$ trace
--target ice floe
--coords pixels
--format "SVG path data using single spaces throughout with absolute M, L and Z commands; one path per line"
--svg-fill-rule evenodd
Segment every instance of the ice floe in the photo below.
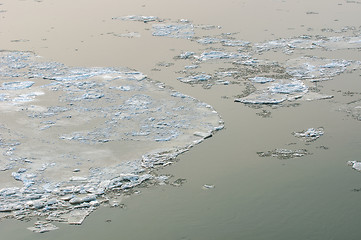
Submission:
M 174 38 L 178 38 L 191 39 L 194 35 L 194 28 L 192 24 L 181 24 L 175 23 L 173 24 L 153 24 L 152 27 L 152 35 L 155 36 L 162 36 Z
M 198 43 L 203 44 L 213 44 L 220 43 L 224 46 L 241 47 L 249 46 L 250 44 L 250 42 L 239 40 L 230 39 L 220 38 L 216 38 L 208 37 L 206 38 L 202 38 L 197 40 Z
M 360 62 L 356 62 L 340 59 L 327 59 L 315 57 L 300 57 L 302 58 L 291 59 L 287 62 L 286 67 L 287 65 L 287 71 L 291 76 L 296 77 L 302 79 L 311 79 L 316 82 L 318 79 L 322 80 L 336 76 L 344 72 L 348 69 L 352 70 L 352 69 L 360 67 Z
M 151 169 L 170 164 L 175 157 L 211 136 L 213 132 L 223 128 L 222 120 L 212 107 L 189 96 L 180 93 L 147 78 L 144 74 L 124 68 L 73 68 L 54 62 L 49 62 L 29 52 L 15 52 L 1 51 L 0 56 L 0 111 L 5 113 L 0 126 L 0 174 L 3 179 L 9 179 L 0 183 L 0 217 L 13 217 L 17 219 L 40 216 L 52 221 L 64 221 L 70 224 L 81 224 L 87 216 L 101 204 L 107 202 L 114 192 L 121 193 L 152 179 Z M 56 228 L 47 222 L 35 224 L 31 231 L 44 232 Z M 13 121 L 12 116 L 16 117 L 22 121 Z
M 183 78 L 178 78 L 179 81 L 186 83 L 197 83 L 207 81 L 211 79 L 212 77 L 212 76 L 205 74 L 200 74 L 198 75 L 190 76 Z
M 286 149 L 273 149 L 275 150 L 264 152 L 257 152 L 257 154 L 261 157 L 276 157 L 280 159 L 287 159 L 301 157 L 311 154 L 305 149 L 294 150 Z
M 306 130 L 299 132 L 293 132 L 292 134 L 296 137 L 304 140 L 307 142 L 311 142 L 316 140 L 321 137 L 324 133 L 324 129 L 321 127 L 316 129 L 314 128 L 310 128 Z
M 205 51 L 207 52 L 203 52 L 200 56 L 196 56 L 194 57 L 200 61 L 216 60 L 225 59 L 247 59 L 250 57 L 247 55 L 235 52 L 231 52 L 215 51 Z
M 115 20 L 130 21 L 137 21 L 146 23 L 149 22 L 160 21 L 162 20 L 155 16 L 147 16 L 131 15 L 127 15 L 129 16 L 115 17 L 111 18 Z
M 349 161 L 346 163 L 354 169 L 361 172 L 361 162 L 355 161 Z

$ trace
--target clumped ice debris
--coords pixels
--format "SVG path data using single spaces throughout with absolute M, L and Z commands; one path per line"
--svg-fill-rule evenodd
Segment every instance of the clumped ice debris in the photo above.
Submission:
M 144 74 L 124 68 L 71 68 L 58 63 L 48 62 L 32 53 L 1 51 L 0 56 L 0 103 L 1 120 L 0 127 L 0 177 L 5 180 L 0 183 L 0 218 L 11 217 L 19 220 L 34 217 L 41 217 L 50 222 L 38 222 L 31 230 L 37 232 L 45 232 L 57 228 L 50 223 L 58 220 L 72 224 L 81 224 L 87 216 L 101 204 L 108 202 L 116 193 L 120 194 L 154 178 L 152 169 L 170 164 L 175 157 L 211 136 L 213 132 L 223 128 L 223 122 L 212 107 L 189 96 L 180 93 L 147 78 Z M 26 96 L 30 96 L 25 102 L 16 100 Z M 14 122 L 14 118 L 23 120 Z
M 306 130 L 299 132 L 293 132 L 292 134 L 296 137 L 302 139 L 307 142 L 311 142 L 316 140 L 321 137 L 324 133 L 324 129 L 321 127 L 317 128 L 310 128 Z
M 354 169 L 361 172 L 361 162 L 355 161 L 349 161 L 346 163 Z
M 230 52 L 214 51 L 204 51 L 200 56 L 196 56 L 194 57 L 200 61 L 218 60 L 221 59 L 248 59 L 249 57 L 250 56 L 234 52 Z
M 197 83 L 207 81 L 211 79 L 212 77 L 212 76 L 205 74 L 200 74 L 198 75 L 190 76 L 183 78 L 178 78 L 179 81 L 186 83 Z
M 295 50 L 303 50 L 322 49 L 331 51 L 335 50 L 350 49 L 354 49 L 361 48 L 361 36 L 344 36 L 322 37 L 318 36 L 314 37 L 312 36 L 304 35 L 298 37 L 292 38 L 280 39 L 259 43 L 254 44 L 253 48 L 256 52 L 260 53 L 273 50 L 274 51 L 280 50 L 287 54 L 291 54 Z
M 275 150 L 264 152 L 257 152 L 257 154 L 261 157 L 276 157 L 280 159 L 287 159 L 301 157 L 311 154 L 305 149 L 294 150 L 286 149 L 273 149 Z
M 309 79 L 313 81 L 328 79 L 340 74 L 347 70 L 347 69 L 358 68 L 360 67 L 360 62 L 356 62 L 339 59 L 329 59 L 314 57 L 299 57 L 301 58 L 291 59 L 287 62 L 287 73 L 294 77 L 301 79 Z
M 300 98 L 308 92 L 308 87 L 301 81 L 292 79 L 290 80 L 278 80 L 275 82 L 271 82 L 269 86 L 264 84 L 262 88 L 260 87 L 254 92 L 245 97 L 241 98 L 236 98 L 234 102 L 239 102 L 247 104 L 278 104 L 283 102 L 287 100 L 292 100 Z
M 258 83 L 262 84 L 270 82 L 274 82 L 275 80 L 275 79 L 267 77 L 252 77 L 254 78 L 249 78 L 250 81 L 254 83 Z
M 149 22 L 160 21 L 162 20 L 157 17 L 153 16 L 144 16 L 132 15 L 128 15 L 130 16 L 116 17 L 111 18 L 115 20 L 132 21 L 137 21 L 146 23 Z
M 298 80 L 294 80 L 290 82 L 279 82 L 272 84 L 270 88 L 269 89 L 270 92 L 276 94 L 278 93 L 283 94 L 303 93 L 306 93 L 308 90 L 304 83 Z
M 287 100 L 287 98 L 286 96 L 278 95 L 267 92 L 256 92 L 252 93 L 246 97 L 241 98 L 237 98 L 233 101 L 238 102 L 240 102 L 246 104 L 278 104 L 283 102 Z
M 2 83 L 2 87 L 0 87 L 0 90 L 18 90 L 28 88 L 30 87 L 35 83 L 31 81 L 24 81 L 22 82 L 4 82 Z
M 185 24 L 176 23 L 172 24 L 153 24 L 152 27 L 153 32 L 152 33 L 153 36 L 164 36 L 174 38 L 178 38 L 191 39 L 194 35 L 194 28 L 192 24 Z
M 250 42 L 239 40 L 229 39 L 223 38 L 219 38 L 205 37 L 207 38 L 202 38 L 197 40 L 198 43 L 203 44 L 215 44 L 220 43 L 224 46 L 229 46 L 234 47 L 238 46 L 239 47 L 245 47 L 250 45 Z
M 58 229 L 55 225 L 48 221 L 38 221 L 34 223 L 34 227 L 29 227 L 28 229 L 34 232 L 39 233 L 43 233 L 51 231 Z

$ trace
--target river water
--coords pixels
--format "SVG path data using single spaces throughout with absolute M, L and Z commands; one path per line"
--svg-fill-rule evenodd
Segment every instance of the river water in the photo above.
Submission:
M 229 36 L 252 44 L 307 35 L 332 37 L 337 36 L 360 36 L 360 21 L 361 3 L 357 1 L 329 0 L 311 1 L 281 0 L 170 1 L 156 0 L 146 1 L 84 0 L 70 1 L 45 0 L 41 1 L 19 1 L 1 0 L 0 5 L 0 45 L 2 50 L 31 51 L 49 60 L 76 67 L 112 67 L 123 66 L 142 72 L 152 79 L 162 82 L 178 91 L 210 104 L 224 120 L 225 128 L 184 154 L 178 156 L 174 164 L 157 170 L 158 175 L 172 175 L 171 182 L 181 179 L 182 184 L 169 184 L 136 188 L 134 193 L 122 198 L 123 208 L 102 207 L 94 212 L 79 226 L 55 223 L 60 229 L 43 234 L 33 233 L 27 229 L 36 219 L 29 221 L 1 220 L 0 225 L 2 239 L 244 239 L 359 239 L 361 231 L 360 222 L 361 174 L 347 165 L 347 161 L 360 160 L 361 126 L 354 113 L 346 103 L 359 102 L 361 97 L 360 68 L 331 76 L 332 80 L 319 82 L 311 86 L 334 98 L 311 101 L 292 101 L 279 105 L 249 105 L 233 101 L 245 90 L 245 84 L 238 84 L 205 86 L 201 84 L 190 85 L 177 80 L 185 66 L 192 63 L 173 58 L 187 51 L 201 52 L 222 50 L 225 46 L 215 45 L 203 45 L 182 37 L 156 37 L 151 34 L 153 22 L 131 21 L 116 19 L 125 16 L 155 16 L 165 20 L 160 24 L 185 19 L 200 26 L 194 37 L 211 36 Z M 338 46 L 336 50 L 323 49 L 301 50 L 286 54 L 280 49 L 272 49 L 257 55 L 258 59 L 281 62 L 295 58 L 309 56 L 360 61 L 360 48 L 347 49 Z M 275 157 L 263 157 L 256 153 L 271 151 L 275 149 L 306 149 L 309 154 L 301 157 L 282 159 Z M 325 133 L 317 140 L 308 142 L 294 137 L 291 133 L 321 126 Z M 214 68 L 229 70 L 231 65 L 216 61 L 212 63 L 201 63 L 199 72 L 211 74 Z

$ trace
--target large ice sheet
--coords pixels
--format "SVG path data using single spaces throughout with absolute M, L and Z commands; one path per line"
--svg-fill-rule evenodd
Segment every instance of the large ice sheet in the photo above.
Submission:
M 168 164 L 179 154 L 199 143 L 223 127 L 221 119 L 211 106 L 166 87 L 162 84 L 149 79 L 142 73 L 125 68 L 73 68 L 54 62 L 48 62 L 32 53 L 1 51 L 0 56 L 0 107 L 1 116 L 0 127 L 0 176 L 2 180 L 0 184 L 0 217 L 9 215 L 19 219 L 40 214 L 52 220 L 66 221 L 72 224 L 80 224 L 86 216 L 111 194 L 112 190 L 123 191 L 154 178 L 151 169 Z M 51 225 L 41 224 L 32 231 L 45 231 L 55 228 Z

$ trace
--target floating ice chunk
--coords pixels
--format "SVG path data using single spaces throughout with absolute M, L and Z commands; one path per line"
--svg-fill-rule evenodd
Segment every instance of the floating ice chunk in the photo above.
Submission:
M 126 33 L 118 34 L 114 33 L 110 33 L 114 36 L 119 37 L 136 38 L 134 37 L 138 38 L 141 37 L 141 34 L 137 32 L 130 32 Z
M 6 197 L 7 196 L 11 196 L 16 194 L 20 192 L 20 189 L 16 187 L 12 187 L 10 188 L 4 188 L 0 190 L 0 196 Z
M 206 38 L 202 38 L 197 40 L 198 43 L 203 44 L 213 44 L 220 43 L 224 46 L 247 46 L 251 43 L 250 42 L 238 40 L 229 39 L 221 38 L 214 38 L 208 37 Z
M 294 132 L 292 133 L 295 137 L 300 138 L 306 141 L 307 142 L 315 141 L 316 140 L 324 134 L 324 129 L 321 127 L 316 129 L 314 128 L 310 128 L 304 131 L 298 132 Z
M 185 98 L 189 97 L 188 96 L 179 92 L 175 92 L 170 96 L 174 97 Z
M 199 65 L 189 65 L 184 67 L 186 69 L 195 69 L 199 67 Z
M 340 74 L 346 70 L 353 62 L 345 60 L 339 59 L 328 59 L 313 57 L 300 57 L 302 58 L 292 59 L 287 62 L 287 73 L 295 77 L 300 78 L 306 79 L 319 78 L 323 78 L 327 77 L 330 78 Z M 357 67 L 360 64 L 356 62 L 354 63 Z
M 285 48 L 287 46 L 288 42 L 286 39 L 280 39 L 278 40 L 274 40 L 262 43 L 258 43 L 254 44 L 254 49 L 258 52 L 267 51 L 277 49 Z
M 6 82 L 2 83 L 2 88 L 0 88 L 0 90 L 16 90 L 23 89 L 31 87 L 34 83 L 35 82 L 29 81 L 25 81 L 19 82 L 21 81 L 17 81 L 15 82 Z
M 78 225 L 82 224 L 85 219 L 92 211 L 92 209 L 77 209 L 75 210 L 74 210 L 64 216 L 67 220 L 68 224 L 73 225 Z
M 82 197 L 78 197 L 72 198 L 69 202 L 69 203 L 74 205 L 77 204 L 81 204 L 81 203 L 94 201 L 96 200 L 96 196 L 94 195 L 87 195 L 89 196 Z
M 207 190 L 208 189 L 214 189 L 215 187 L 215 185 L 205 184 L 204 184 L 202 188 Z
M 301 157 L 310 154 L 306 149 L 293 150 L 285 149 L 276 149 L 271 151 L 265 152 L 257 152 L 257 154 L 261 157 L 270 157 L 270 156 L 279 158 L 280 159 L 288 159 L 292 158 Z
M 186 83 L 195 83 L 207 81 L 211 79 L 212 77 L 210 75 L 204 74 L 200 74 L 198 75 L 190 76 L 183 78 L 178 78 L 179 81 Z
M 116 17 L 111 18 L 115 20 L 132 21 L 138 21 L 148 23 L 146 22 L 161 21 L 158 17 L 152 16 L 144 16 L 132 15 L 128 15 L 130 16 Z
M 361 172 L 361 162 L 355 161 L 349 161 L 346 163 L 354 169 Z
M 265 77 L 252 77 L 254 78 L 249 78 L 250 81 L 254 83 L 260 83 L 262 84 L 270 82 L 274 82 L 275 80 L 276 79 Z
M 316 45 L 324 48 L 328 50 L 333 50 L 352 49 L 356 49 L 361 48 L 361 36 L 347 37 L 342 36 L 340 37 L 330 37 L 326 39 L 320 40 L 314 43 Z
M 315 41 L 311 39 L 308 39 L 311 37 L 307 36 L 303 36 L 302 38 L 290 39 L 289 39 L 287 43 L 287 47 L 293 49 L 311 49 L 318 48 L 320 47 L 316 46 Z
M 38 233 L 43 233 L 51 231 L 58 229 L 55 225 L 49 222 L 45 221 L 38 221 L 34 223 L 34 227 L 29 227 L 28 229 L 31 231 Z
M 84 182 L 88 180 L 87 177 L 73 176 L 70 178 L 70 181 L 73 181 Z
M 27 188 L 29 187 L 35 183 L 34 178 L 38 175 L 30 173 L 25 175 L 26 169 L 18 169 L 20 170 L 16 172 L 12 172 L 12 175 L 15 180 L 23 182 L 24 186 Z
M 289 94 L 302 92 L 303 93 L 307 92 L 308 90 L 308 89 L 304 84 L 303 82 L 298 80 L 294 80 L 294 81 L 286 83 L 283 82 L 279 83 L 274 83 L 269 89 L 270 92 L 273 93 Z
M 90 92 L 83 94 L 82 98 L 85 99 L 98 99 L 104 97 L 104 94 L 93 92 Z
M 194 136 L 200 137 L 204 139 L 211 137 L 212 137 L 212 133 L 206 132 L 196 132 L 195 131 Z
M 301 36 L 296 38 L 280 39 L 274 40 L 261 43 L 255 43 L 253 47 L 256 52 L 262 52 L 266 51 L 275 50 L 273 51 L 279 50 L 283 51 L 285 53 L 292 53 L 294 49 L 311 49 L 318 48 L 320 47 L 315 44 L 315 40 L 312 40 L 310 36 Z
M 48 76 L 44 76 L 44 78 L 49 79 L 60 81 L 71 81 L 88 79 L 97 76 L 115 73 L 119 72 L 112 68 L 69 68 L 71 69 L 67 69 L 62 73 L 56 73 L 52 75 Z
M 304 95 L 303 95 L 302 99 L 308 101 L 320 100 L 331 99 L 335 96 L 331 95 L 324 95 L 319 93 L 313 92 L 308 92 Z
M 208 38 L 202 38 L 197 40 L 198 43 L 203 44 L 211 44 L 220 43 L 222 39 L 216 38 L 212 38 L 206 37 Z
M 45 95 L 44 94 L 43 92 L 31 92 L 33 93 L 26 94 L 22 94 L 12 99 L 10 99 L 14 102 L 29 102 L 33 101 L 37 96 Z
M 194 29 L 192 24 L 153 24 L 152 29 L 153 27 L 153 31 L 152 35 L 155 36 L 163 36 L 175 38 L 182 38 L 189 39 L 193 37 L 194 35 Z
M 203 52 L 200 56 L 196 57 L 201 61 L 213 60 L 226 59 L 234 59 L 245 58 L 249 58 L 249 56 L 247 55 L 241 54 L 234 52 L 227 52 L 215 51 L 212 51 L 208 52 Z
M 256 92 L 251 94 L 246 97 L 241 98 L 233 100 L 236 102 L 240 102 L 246 104 L 278 104 L 283 102 L 287 100 L 287 97 L 284 96 L 280 94 L 272 94 L 268 92 Z
M 12 183 L 16 179 L 25 185 L 21 188 L 0 190 L 0 210 L 18 219 L 35 216 L 39 213 L 51 220 L 69 221 L 69 223 L 80 224 L 88 213 L 100 203 L 93 198 L 87 199 L 85 194 L 92 193 L 95 197 L 102 193 L 106 197 L 112 189 L 122 190 L 136 186 L 151 178 L 152 168 L 169 164 L 175 157 L 195 146 L 193 132 L 211 133 L 222 128 L 223 124 L 213 108 L 193 98 L 172 90 L 146 78 L 142 73 L 123 68 L 70 68 L 61 64 L 41 62 L 45 61 L 31 53 L 24 54 L 2 51 L 0 55 L 0 82 L 9 81 L 9 76 L 21 76 L 21 80 L 28 78 L 37 83 L 42 83 L 50 79 L 59 80 L 54 84 L 46 84 L 41 88 L 48 97 L 37 99 L 36 105 L 24 103 L 19 112 L 35 128 L 30 128 L 22 134 L 17 134 L 17 129 L 22 127 L 14 122 L 14 129 L 4 130 L 0 125 L 0 149 L 4 149 L 3 156 L 5 163 L 1 163 L 0 169 L 6 169 L 7 161 L 11 161 L 13 170 L 25 165 L 27 170 L 21 169 L 14 172 L 8 181 Z M 120 160 L 108 147 L 107 141 L 111 141 L 119 145 L 139 147 L 145 151 L 129 154 L 129 159 L 125 156 Z M 18 91 L 8 91 L 1 95 L 7 105 L 16 105 L 11 100 L 29 92 L 28 88 Z M 57 164 L 47 170 L 48 165 L 41 164 L 50 160 Z M 56 124 L 56 126 L 40 132 L 39 127 Z M 75 209 L 85 209 L 80 213 L 71 215 Z M 71 172 L 74 168 L 79 169 L 81 174 Z M 53 153 L 50 158 L 42 149 Z M 103 154 L 109 161 L 101 161 Z M 63 170 L 65 174 L 52 174 Z M 25 158 L 32 155 L 32 161 Z M 81 151 L 71 151 L 74 147 Z M 90 163 L 96 165 L 89 169 Z M 21 146 L 16 144 L 21 139 Z M 152 152 L 153 147 L 159 149 Z
M 189 52 L 185 52 L 179 55 L 177 58 L 182 59 L 188 59 L 194 56 L 195 52 L 193 52 L 187 51 Z

